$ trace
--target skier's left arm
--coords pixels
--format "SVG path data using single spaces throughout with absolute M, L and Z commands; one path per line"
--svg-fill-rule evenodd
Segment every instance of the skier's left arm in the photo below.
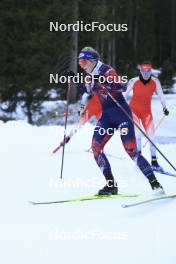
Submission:
M 156 86 L 156 92 L 160 99 L 163 109 L 164 116 L 165 115 L 169 115 L 169 111 L 166 106 L 166 102 L 164 98 L 164 96 L 161 85 L 160 81 L 157 79 L 155 80 Z
M 97 82 L 94 82 L 93 88 L 91 89 L 95 91 L 102 90 L 102 84 L 104 87 L 105 85 L 108 90 L 113 92 L 114 91 L 120 93 L 124 92 L 126 89 L 126 85 L 120 82 L 120 79 L 118 75 L 114 69 L 109 69 L 109 70 L 105 72 L 101 75 L 98 77 L 104 77 L 105 81 L 105 82 L 101 84 Z
M 127 87 L 126 83 L 122 83 L 122 80 L 121 82 L 120 77 L 114 69 L 110 69 L 109 71 L 105 73 L 105 76 L 107 81 L 107 85 L 109 89 L 113 91 L 114 89 L 117 92 L 121 93 L 126 91 Z

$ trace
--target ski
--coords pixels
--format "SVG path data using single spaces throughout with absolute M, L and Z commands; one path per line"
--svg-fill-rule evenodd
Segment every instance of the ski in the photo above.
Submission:
M 95 195 L 83 197 L 73 198 L 65 200 L 48 201 L 38 202 L 30 201 L 28 202 L 34 205 L 44 205 L 51 204 L 62 203 L 66 203 L 80 201 L 96 200 L 103 199 L 108 199 L 119 198 L 136 197 L 140 195 L 138 194 L 119 194 L 115 195 Z
M 156 170 L 158 169 L 153 168 L 153 171 L 156 172 L 161 173 L 159 174 L 164 174 L 169 176 L 176 177 L 176 174 L 166 171 L 162 169 L 160 170 Z
M 127 208 L 136 206 L 152 202 L 165 199 L 176 198 L 176 194 L 161 194 L 163 195 L 156 196 L 152 196 L 143 200 L 136 202 L 128 204 L 123 204 L 122 206 L 123 208 Z

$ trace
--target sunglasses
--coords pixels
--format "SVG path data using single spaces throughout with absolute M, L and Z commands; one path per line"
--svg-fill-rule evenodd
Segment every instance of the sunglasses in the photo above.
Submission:
M 148 71 L 141 71 L 141 74 L 144 76 L 150 76 L 151 75 L 151 71 L 146 72 Z
M 81 59 L 79 59 L 79 65 L 83 65 L 83 66 L 87 64 L 87 60 Z

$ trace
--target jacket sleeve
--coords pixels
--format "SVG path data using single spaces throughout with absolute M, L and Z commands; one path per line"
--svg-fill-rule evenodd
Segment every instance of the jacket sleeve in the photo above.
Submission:
M 155 79 L 156 87 L 156 93 L 159 97 L 162 105 L 164 109 L 165 107 L 166 109 L 166 101 L 165 101 L 163 92 L 160 81 L 157 79 Z
M 134 81 L 135 83 L 134 79 L 135 78 L 131 79 L 130 79 L 127 85 L 127 89 L 126 90 L 123 94 L 126 99 L 127 99 L 127 98 L 131 91 L 133 91 Z
M 92 89 L 93 85 L 92 83 L 92 79 L 90 75 L 87 75 L 85 79 L 86 79 L 86 82 L 80 84 L 79 86 L 82 96 L 84 93 L 91 94 Z
M 87 104 L 90 98 L 90 95 L 86 92 L 84 93 L 82 94 L 84 95 L 82 95 L 80 103 L 81 107 L 85 107 Z
M 126 89 L 126 85 L 121 83 L 118 75 L 115 70 L 111 68 L 112 69 L 109 69 L 105 72 L 100 74 L 99 78 L 103 80 L 104 78 L 104 81 L 102 83 L 98 82 L 94 82 L 92 89 L 94 91 L 102 90 L 103 86 L 105 86 L 109 91 L 109 92 L 113 91 L 111 92 L 121 93 L 125 91 Z

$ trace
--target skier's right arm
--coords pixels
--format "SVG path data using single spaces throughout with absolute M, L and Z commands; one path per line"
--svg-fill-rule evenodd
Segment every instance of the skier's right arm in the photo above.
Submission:
M 88 102 L 91 98 L 92 96 L 86 92 L 84 92 L 81 98 L 80 105 L 79 114 L 81 115 L 83 113 L 86 106 Z
M 133 78 L 129 80 L 127 85 L 127 89 L 126 90 L 123 94 L 125 98 L 126 100 L 128 96 L 133 89 L 134 83 L 134 81 L 135 83 L 134 78 Z
M 163 92 L 160 81 L 158 81 L 160 80 L 155 78 L 154 80 L 156 84 L 156 92 L 158 95 L 160 99 L 163 109 L 164 116 L 165 114 L 166 116 L 169 115 L 169 110 L 167 108 L 166 103 Z
M 80 104 L 79 114 L 81 115 L 83 113 L 86 106 L 89 100 L 90 100 L 92 96 L 91 91 L 91 77 L 90 79 L 90 83 L 88 82 L 80 85 L 80 88 L 82 95 L 81 99 Z

